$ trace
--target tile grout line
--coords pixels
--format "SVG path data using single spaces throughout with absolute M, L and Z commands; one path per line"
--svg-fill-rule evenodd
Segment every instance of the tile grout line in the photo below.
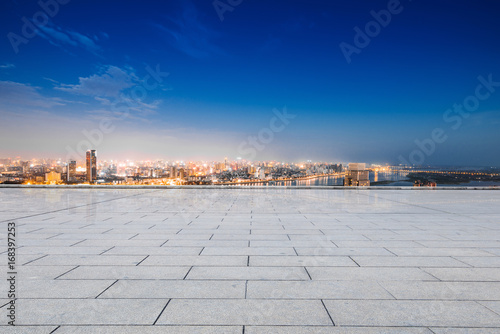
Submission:
M 44 255 L 38 258 L 27 262 L 21 265 L 23 266 L 38 260 L 48 256 L 48 254 Z
M 61 326 L 62 325 L 58 325 L 55 329 L 50 332 L 49 334 L 55 333 Z
M 94 299 L 96 299 L 100 296 L 110 288 L 116 283 L 120 280 L 118 279 L 116 280 L 109 286 L 96 296 Z
M 80 265 L 78 265 L 73 268 L 65 272 L 54 278 L 54 280 L 55 280 L 68 273 L 78 268 Z
M 156 325 L 157 321 L 158 321 L 165 310 L 169 304 L 172 299 L 169 299 L 164 307 L 161 311 L 160 313 L 156 319 L 153 324 L 153 326 Z
M 312 278 L 305 265 L 304 267 L 303 267 L 308 276 L 311 281 L 312 279 Z
M 479 301 L 475 300 L 474 302 L 479 305 L 480 305 L 485 308 L 499 316 L 500 316 L 500 313 L 493 310 L 489 307 L 480 303 Z
M 351 257 L 353 256 L 348 256 L 358 267 L 362 267 Z
M 322 298 L 321 301 L 321 302 L 330 319 L 334 327 L 335 325 L 336 327 L 336 325 L 325 304 Z
M 73 244 L 68 247 L 70 247 L 74 246 L 87 240 L 88 239 L 83 239 L 85 240 L 82 240 Z
M 421 268 L 423 267 L 418 267 L 419 270 L 421 270 L 425 273 L 435 278 L 436 279 L 438 280 L 436 281 L 444 281 L 440 279 L 434 275 L 425 270 L 425 269 L 429 267 L 427 267 Z M 448 282 L 452 282 L 454 281 L 450 281 Z M 432 269 L 431 267 L 430 269 Z
M 114 246 L 110 247 L 112 248 L 107 249 L 98 255 L 102 255 L 107 252 L 113 249 L 114 248 L 116 247 Z
M 386 247 L 381 247 L 384 249 L 397 257 L 399 256 L 395 253 L 391 251 Z
M 150 256 L 151 255 L 147 255 L 146 257 L 139 262 L 136 266 L 138 266 Z
M 192 269 L 193 267 L 192 265 L 184 277 L 183 279 L 184 281 Z
M 61 233 L 54 235 L 45 239 L 45 240 L 49 240 L 50 239 L 64 234 L 65 233 Z

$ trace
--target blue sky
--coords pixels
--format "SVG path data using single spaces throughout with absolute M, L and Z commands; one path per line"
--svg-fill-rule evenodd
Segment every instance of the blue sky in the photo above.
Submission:
M 358 1 L 352 0 L 326 1 L 218 1 L 216 9 L 213 1 L 110 1 L 52 0 L 45 11 L 36 1 L 6 0 L 0 4 L 1 39 L 0 44 L 0 157 L 69 157 L 83 150 L 91 137 L 101 159 L 220 159 L 224 157 L 285 160 L 358 161 L 385 163 L 411 162 L 446 165 L 500 166 L 500 87 L 492 86 L 487 98 L 481 99 L 466 118 L 454 113 L 444 120 L 447 109 L 473 99 L 481 77 L 500 83 L 499 5 L 494 1 Z M 272 110 L 285 109 L 294 116 L 254 150 L 249 137 L 264 138 L 275 115 Z M 356 26 L 370 39 L 368 45 L 356 44 Z M 441 129 L 447 138 L 438 142 L 431 137 L 434 129 Z M 356 49 L 347 59 L 341 47 L 342 43 Z M 384 26 L 375 21 L 372 10 L 385 20 Z M 150 73 L 162 72 L 158 82 Z M 29 24 L 37 30 L 30 36 Z M 428 144 L 419 148 L 416 142 Z

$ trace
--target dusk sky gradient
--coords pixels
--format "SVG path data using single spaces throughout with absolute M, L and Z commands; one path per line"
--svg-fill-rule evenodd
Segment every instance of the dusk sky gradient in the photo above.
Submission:
M 435 152 L 425 155 L 425 165 L 500 166 L 500 87 L 496 88 L 456 129 L 442 118 L 446 110 L 474 95 L 481 76 L 500 83 L 500 3 L 496 1 L 460 1 L 401 0 L 400 13 L 392 15 L 391 22 L 372 38 L 370 43 L 347 61 L 339 46 L 342 42 L 354 45 L 355 27 L 364 30 L 367 23 L 374 20 L 370 12 L 388 9 L 388 1 L 328 0 L 244 1 L 224 13 L 222 22 L 212 1 L 111 1 L 73 0 L 59 6 L 58 13 L 15 50 L 9 38 L 9 32 L 23 37 L 23 16 L 32 22 L 35 14 L 43 10 L 35 1 L 7 0 L 0 2 L 0 157 L 68 157 L 68 146 L 75 149 L 86 140 L 85 131 L 95 131 L 104 117 L 114 129 L 104 134 L 95 147 L 100 159 L 223 159 L 248 158 L 241 149 L 249 139 L 270 126 L 276 108 L 295 115 L 256 156 L 254 160 L 320 161 L 343 162 L 400 163 L 398 156 L 407 159 L 418 147 L 415 142 L 431 138 L 434 129 L 441 128 L 448 139 L 435 145 Z M 169 73 L 158 86 L 148 90 L 143 89 L 149 68 Z M 133 97 L 134 92 L 146 92 L 145 96 Z M 155 82 L 151 77 L 145 83 L 152 86 Z M 127 116 L 122 115 L 128 102 Z

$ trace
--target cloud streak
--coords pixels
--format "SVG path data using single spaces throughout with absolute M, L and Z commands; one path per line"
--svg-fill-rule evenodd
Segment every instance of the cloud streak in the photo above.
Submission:
M 69 47 L 78 48 L 82 48 L 95 55 L 99 55 L 102 50 L 100 46 L 96 44 L 97 37 L 95 37 L 95 40 L 90 37 L 69 29 L 64 29 L 52 23 L 48 23 L 48 24 L 44 26 L 40 26 L 37 32 L 39 35 L 53 45 L 69 51 L 65 48 Z
M 9 69 L 17 67 L 14 64 L 10 63 L 7 63 L 0 65 L 0 69 Z
M 26 84 L 9 81 L 0 81 L 0 106 L 3 108 L 0 111 L 15 110 L 26 108 L 51 108 L 55 106 L 62 106 L 63 104 L 55 99 L 42 96 L 39 92 L 40 88 Z
M 101 68 L 100 73 L 92 75 L 88 77 L 79 77 L 79 84 L 62 84 L 56 87 L 56 89 L 62 91 L 74 94 L 92 96 L 101 102 L 105 101 L 100 97 L 118 97 L 122 91 L 135 85 L 137 78 L 133 71 L 125 70 L 115 66 L 106 66 Z

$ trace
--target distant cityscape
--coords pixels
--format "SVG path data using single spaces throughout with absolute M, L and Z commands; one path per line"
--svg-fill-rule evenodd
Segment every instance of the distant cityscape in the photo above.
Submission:
M 389 185 L 401 179 L 412 186 L 434 186 L 444 184 L 460 184 L 472 181 L 489 183 L 494 186 L 500 185 L 500 170 L 496 168 L 483 169 L 458 169 L 384 165 L 360 163 L 318 162 L 308 161 L 297 163 L 270 161 L 251 162 L 243 159 L 216 161 L 172 161 L 162 160 L 134 161 L 98 160 L 96 150 L 88 150 L 84 161 L 52 159 L 39 159 L 23 160 L 19 158 L 0 158 L 0 183 L 7 184 L 46 185 L 75 185 L 82 184 L 105 185 L 232 185 L 287 184 L 292 182 L 331 177 L 338 179 L 339 185 L 349 186 Z M 400 179 L 378 179 L 380 174 L 400 174 Z

